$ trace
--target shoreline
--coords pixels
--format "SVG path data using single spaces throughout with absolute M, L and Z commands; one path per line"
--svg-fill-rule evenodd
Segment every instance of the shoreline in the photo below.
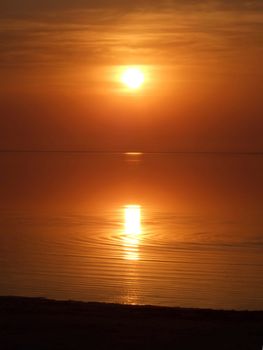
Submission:
M 261 349 L 263 344 L 263 311 L 248 311 L 204 309 L 142 305 L 110 304 L 97 302 L 67 301 L 54 300 L 43 298 L 5 296 L 0 298 L 0 343 L 2 349 L 77 349 L 143 349 L 167 349 L 190 350 L 195 348 L 206 349 L 247 349 Z
M 57 306 L 61 305 L 74 305 L 75 307 L 79 307 L 83 306 L 88 307 L 112 307 L 134 309 L 155 310 L 173 312 L 181 310 L 181 311 L 190 312 L 218 313 L 239 314 L 263 314 L 263 310 L 251 309 L 220 309 L 196 307 L 172 306 L 161 305 L 147 304 L 130 304 L 113 302 L 93 301 L 85 301 L 77 299 L 59 299 L 43 297 L 35 297 L 16 295 L 4 295 L 0 297 L 0 306 L 2 306 L 6 303 L 9 307 L 11 302 L 22 304 L 22 302 L 26 304 L 32 302 L 40 305 L 42 304 L 49 305 L 56 304 Z

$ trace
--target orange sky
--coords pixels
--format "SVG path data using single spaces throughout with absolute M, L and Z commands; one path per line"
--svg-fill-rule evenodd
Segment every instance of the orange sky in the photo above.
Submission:
M 144 1 L 87 1 L 81 0 L 47 1 L 26 1 L 11 0 L 0 5 L 0 149 L 22 149 L 129 151 L 135 150 L 146 151 L 263 151 L 262 91 L 263 85 L 262 53 L 263 23 L 263 6 L 261 1 L 161 1 L 152 0 Z M 142 89 L 134 94 L 124 91 L 116 75 L 121 66 L 141 65 L 147 73 L 147 79 Z

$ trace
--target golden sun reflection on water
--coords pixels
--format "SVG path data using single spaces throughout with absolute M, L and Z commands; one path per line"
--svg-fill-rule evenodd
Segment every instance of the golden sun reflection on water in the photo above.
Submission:
M 141 230 L 141 207 L 138 205 L 128 205 L 124 207 L 124 233 L 122 239 L 124 254 L 124 259 L 127 260 L 135 260 L 133 261 L 139 260 L 139 249 Z

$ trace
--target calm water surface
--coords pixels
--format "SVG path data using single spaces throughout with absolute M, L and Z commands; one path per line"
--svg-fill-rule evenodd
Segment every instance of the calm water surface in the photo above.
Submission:
M 250 309 L 263 309 L 263 155 L 117 154 L 34 153 L 1 153 L 0 158 L 0 295 L 44 296 L 49 298 L 191 307 Z

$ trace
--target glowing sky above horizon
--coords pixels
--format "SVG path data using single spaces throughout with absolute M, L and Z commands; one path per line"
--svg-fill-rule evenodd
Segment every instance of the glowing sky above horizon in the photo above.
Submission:
M 262 115 L 263 107 L 262 97 L 263 79 L 263 6 L 262 1 L 223 1 L 159 1 L 155 0 L 133 1 L 93 1 L 75 0 L 51 1 L 12 0 L 0 3 L 0 149 L 67 149 L 139 151 L 263 151 L 262 133 L 263 129 Z M 145 83 L 138 93 L 131 93 L 124 88 L 119 77 L 124 67 L 141 66 L 145 75 Z

